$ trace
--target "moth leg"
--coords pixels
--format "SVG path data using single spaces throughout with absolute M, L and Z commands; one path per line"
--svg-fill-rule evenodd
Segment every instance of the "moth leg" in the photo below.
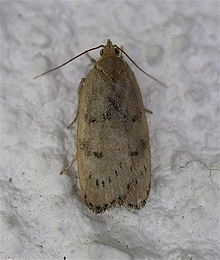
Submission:
M 70 129 L 75 122 L 76 122 L 78 114 L 78 108 L 77 111 L 76 115 L 74 119 L 67 127 L 67 129 Z
M 74 119 L 67 127 L 68 130 L 70 127 L 72 127 L 72 126 L 77 120 L 79 108 L 80 99 L 81 91 L 83 87 L 85 80 L 85 78 L 82 78 L 78 87 L 78 104 L 77 111 L 76 115 Z
M 144 111 L 148 113 L 152 114 L 154 113 L 150 110 L 144 107 Z
M 120 57 L 123 58 L 123 54 L 120 50 Z M 120 47 L 123 51 L 123 46 L 121 46 Z
M 86 54 L 90 60 L 91 62 L 92 63 L 89 65 L 94 64 L 96 63 L 96 60 L 93 58 L 87 53 Z
M 76 157 L 75 155 L 67 167 L 63 168 L 61 172 L 60 171 L 60 175 L 61 175 L 65 172 L 69 170 L 73 165 L 76 159 Z

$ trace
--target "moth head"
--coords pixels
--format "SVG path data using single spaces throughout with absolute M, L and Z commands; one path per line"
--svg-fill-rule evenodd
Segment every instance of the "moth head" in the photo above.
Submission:
M 120 51 L 117 46 L 113 45 L 111 41 L 108 39 L 107 43 L 104 47 L 100 52 L 100 56 L 114 56 L 114 55 L 118 56 L 120 55 Z

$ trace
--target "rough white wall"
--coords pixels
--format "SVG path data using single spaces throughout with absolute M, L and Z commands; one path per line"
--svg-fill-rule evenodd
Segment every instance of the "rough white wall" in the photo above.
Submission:
M 132 1 L 1 1 L 1 115 L 1 173 L 0 177 L 1 197 L 1 226 L 0 259 L 99 259 L 219 260 L 220 214 L 219 197 L 220 175 L 220 139 L 219 46 L 219 1 Z M 146 107 L 153 111 L 153 115 L 148 115 L 152 152 L 153 182 L 151 193 L 146 206 L 138 212 L 119 207 L 100 215 L 94 215 L 84 204 L 80 196 L 76 167 L 68 175 L 60 176 L 58 171 L 71 159 L 75 149 L 75 126 L 71 131 L 64 128 L 73 120 L 77 106 L 77 87 L 81 79 L 88 71 L 90 62 L 86 56 L 59 70 L 33 81 L 32 76 L 61 63 L 84 50 L 106 42 L 108 38 L 119 45 L 123 45 L 124 49 L 144 69 L 168 85 L 167 89 L 145 76 L 131 64 L 140 85 Z M 94 57 L 99 57 L 99 51 L 90 54 Z

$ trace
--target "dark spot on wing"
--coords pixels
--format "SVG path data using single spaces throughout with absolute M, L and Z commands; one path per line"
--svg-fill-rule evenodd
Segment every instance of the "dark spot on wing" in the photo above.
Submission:
M 129 190 L 131 186 L 131 184 L 130 182 L 127 186 L 127 190 Z
M 121 112 L 122 122 L 125 123 L 127 122 L 129 117 L 129 113 L 128 110 L 125 109 L 125 110 Z
M 115 204 L 116 200 L 112 200 L 110 203 L 111 205 Z
M 141 146 L 143 150 L 145 150 L 147 146 L 147 142 L 143 139 L 141 139 Z
M 92 124 L 90 123 L 95 123 L 97 120 L 97 118 L 93 116 L 92 117 L 89 113 L 85 113 L 85 120 L 88 125 Z
M 118 100 L 112 97 L 108 97 L 108 100 L 110 108 L 112 108 L 116 111 L 119 111 L 120 106 L 118 101 L 116 101 Z
M 98 158 L 102 158 L 103 157 L 103 153 L 101 152 L 94 152 L 94 156 Z
M 133 156 L 131 157 L 136 156 L 138 155 L 138 150 L 136 148 L 136 150 L 129 152 L 129 156 Z
M 118 204 L 121 205 L 122 205 L 124 201 L 122 197 L 120 195 L 117 200 Z
M 141 118 L 141 114 L 143 113 L 139 112 L 140 113 L 137 113 L 132 119 L 133 124 L 135 122 Z
M 109 109 L 104 113 L 102 115 L 103 119 L 106 120 L 110 120 L 112 118 L 112 114 L 110 109 Z
M 89 156 L 91 155 L 91 151 L 89 142 L 85 141 L 86 142 L 81 142 L 79 146 L 79 147 L 82 151 L 83 149 L 85 153 L 88 157 Z
M 142 207 L 144 207 L 146 203 L 146 200 L 143 200 L 141 204 Z
M 126 198 L 126 195 L 122 195 L 118 197 L 117 201 L 119 205 L 122 205 L 124 202 Z

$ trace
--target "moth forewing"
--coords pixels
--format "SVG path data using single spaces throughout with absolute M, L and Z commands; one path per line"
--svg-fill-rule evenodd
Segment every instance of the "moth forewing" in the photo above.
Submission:
M 146 115 L 139 87 L 134 74 L 126 62 L 116 52 L 114 47 L 110 41 L 108 41 L 102 56 L 96 63 L 94 67 L 87 76 L 79 95 L 80 103 L 78 113 L 77 142 L 77 157 L 78 171 L 81 189 L 86 203 L 95 213 L 100 213 L 116 205 L 126 205 L 132 208 L 139 209 L 144 206 L 150 190 L 151 176 L 151 161 L 149 137 Z

